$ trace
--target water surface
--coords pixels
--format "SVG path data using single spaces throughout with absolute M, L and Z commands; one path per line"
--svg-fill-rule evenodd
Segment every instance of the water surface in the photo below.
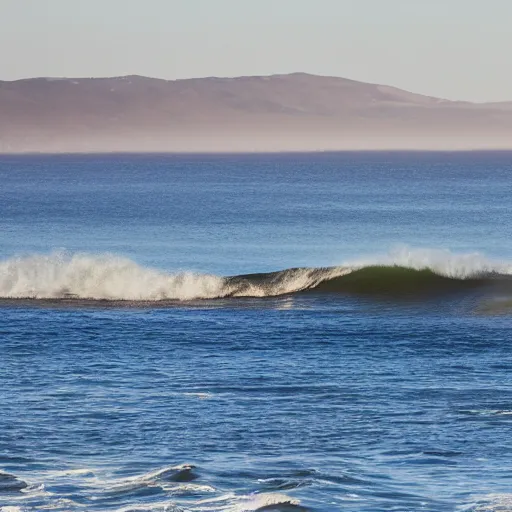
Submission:
M 512 159 L 510 153 L 343 153 L 302 155 L 114 155 L 0 156 L 0 511 L 202 511 L 287 510 L 407 511 L 512 510 L 512 389 L 510 349 L 512 306 L 510 212 Z

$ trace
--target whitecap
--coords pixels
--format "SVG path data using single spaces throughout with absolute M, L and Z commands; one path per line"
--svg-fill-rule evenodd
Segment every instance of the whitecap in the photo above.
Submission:
M 464 279 L 489 274 L 500 274 L 507 275 L 512 273 L 512 263 L 489 258 L 479 252 L 467 253 L 456 253 L 447 249 L 417 248 L 402 245 L 394 248 L 386 254 L 350 261 L 346 265 L 353 268 L 361 268 L 372 265 L 399 266 L 416 270 L 428 269 L 439 275 L 456 279 Z
M 84 299 L 148 301 L 161 300 L 189 300 L 197 298 L 213 298 L 221 296 L 224 282 L 223 278 L 216 276 L 191 272 L 167 273 L 153 269 L 141 267 L 131 260 L 113 255 L 100 255 L 54 253 L 47 255 L 37 255 L 20 258 L 13 258 L 0 263 L 0 298 L 32 298 L 41 299 L 64 298 L 80 298 Z
M 286 495 L 277 493 L 263 493 L 245 497 L 244 501 L 233 506 L 230 512 L 261 512 L 273 510 L 274 511 L 283 511 L 300 509 L 300 501 Z

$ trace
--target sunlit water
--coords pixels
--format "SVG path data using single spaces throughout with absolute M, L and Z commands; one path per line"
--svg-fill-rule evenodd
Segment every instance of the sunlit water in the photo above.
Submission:
M 234 511 L 257 510 L 366 511 L 512 511 L 512 362 L 510 351 L 512 328 L 512 210 L 512 153 L 375 153 L 345 154 L 231 156 L 2 156 L 0 165 L 0 511 Z

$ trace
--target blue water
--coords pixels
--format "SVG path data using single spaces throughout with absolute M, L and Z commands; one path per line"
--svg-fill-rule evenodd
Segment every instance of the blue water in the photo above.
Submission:
M 512 511 L 512 328 L 511 153 L 344 153 L 304 155 L 206 155 L 0 156 L 0 511 L 215 511 L 276 510 L 347 511 Z M 394 264 L 413 269 L 431 268 L 434 274 L 394 272 Z M 294 267 L 308 268 L 272 276 L 244 276 Z M 356 270 L 377 263 L 388 265 L 366 277 Z M 336 267 L 320 270 L 321 280 L 309 268 Z M 232 282 L 223 278 L 243 274 Z

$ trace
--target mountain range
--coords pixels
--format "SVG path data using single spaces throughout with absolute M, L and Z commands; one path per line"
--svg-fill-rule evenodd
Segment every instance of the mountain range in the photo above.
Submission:
M 171 81 L 140 76 L 104 78 L 37 78 L 0 82 L 0 152 L 73 152 L 160 151 L 164 152 L 299 151 L 390 149 L 512 149 L 512 102 L 490 103 L 474 103 L 448 100 L 416 94 L 392 87 L 333 77 L 295 73 L 285 75 L 221 78 L 214 77 Z

